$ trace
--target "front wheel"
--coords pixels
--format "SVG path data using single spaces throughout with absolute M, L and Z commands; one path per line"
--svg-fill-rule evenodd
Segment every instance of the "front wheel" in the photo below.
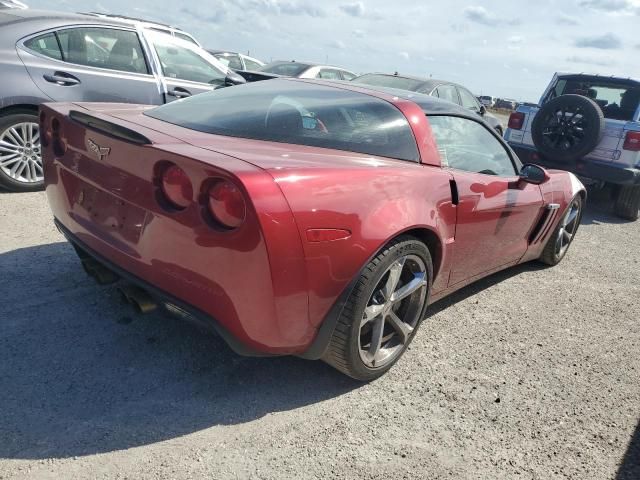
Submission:
M 410 236 L 402 236 L 388 244 L 363 270 L 341 314 L 323 360 L 347 375 L 358 380 L 369 381 L 381 376 L 393 366 L 409 346 L 425 313 L 429 290 L 433 273 L 431 256 L 425 244 Z
M 32 191 L 41 189 L 43 185 L 43 173 L 38 118 L 34 113 L 25 112 L 0 116 L 0 186 L 12 191 Z
M 539 260 L 544 263 L 553 266 L 557 265 L 564 257 L 575 236 L 581 221 L 583 209 L 583 198 L 578 194 L 572 199 L 552 235 L 550 236 Z

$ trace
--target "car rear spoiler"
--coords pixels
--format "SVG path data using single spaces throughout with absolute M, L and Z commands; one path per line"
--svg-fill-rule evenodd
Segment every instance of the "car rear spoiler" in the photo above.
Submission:
M 75 110 L 70 110 L 69 117 L 75 122 L 79 123 L 87 128 L 107 135 L 126 142 L 141 145 L 147 145 L 152 143 L 147 137 L 135 131 L 128 128 Z

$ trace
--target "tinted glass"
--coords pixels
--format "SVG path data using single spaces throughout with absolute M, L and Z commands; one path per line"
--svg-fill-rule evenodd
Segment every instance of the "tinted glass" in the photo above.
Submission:
M 457 92 L 457 90 L 454 85 L 440 85 L 437 89 L 437 93 L 439 98 L 449 101 L 456 104 L 460 105 L 460 101 Z
M 50 33 L 29 40 L 24 43 L 25 47 L 43 55 L 60 60 L 62 60 L 62 57 L 60 49 L 54 33 Z
M 147 66 L 138 37 L 136 32 L 106 28 L 71 28 L 56 32 L 62 49 L 63 60 L 76 64 L 121 71 L 137 73 L 148 73 Z
M 317 76 L 317 78 L 323 79 L 336 80 L 341 80 L 342 78 L 339 71 L 334 69 L 321 69 Z
M 392 104 L 373 97 L 345 90 L 284 80 L 272 80 L 217 90 L 149 110 L 145 114 L 161 120 L 195 130 L 222 135 L 322 147 L 363 153 L 413 161 L 419 160 L 416 143 L 406 118 Z
M 471 172 L 508 177 L 516 176 L 516 171 L 510 156 L 502 145 L 489 130 L 479 123 L 465 118 L 445 116 L 429 116 L 429 122 L 438 146 L 443 166 Z
M 563 80 L 558 81 L 557 85 L 551 97 L 560 95 L 573 94 L 584 96 L 591 99 L 599 105 L 603 112 L 606 118 L 629 121 L 633 119 L 640 104 L 640 88 L 626 85 L 617 85 L 615 81 L 582 79 L 578 80 Z
M 463 107 L 477 112 L 480 108 L 477 99 L 467 90 L 458 86 L 458 91 Z
M 248 58 L 244 57 L 245 67 L 248 70 L 257 70 L 261 68 L 262 66 L 261 64 Z
M 344 80 L 348 80 L 349 81 L 354 79 L 355 77 L 356 79 L 356 75 L 350 72 L 342 70 L 341 73 Z
M 423 81 L 407 78 L 388 75 L 384 75 L 368 74 L 370 75 L 365 75 L 355 78 L 353 81 L 357 83 L 361 83 L 374 86 L 378 86 L 394 88 L 405 90 L 414 91 L 418 90 L 424 83 Z
M 158 55 L 162 68 L 165 77 L 202 83 L 216 85 L 222 85 L 226 76 L 224 72 L 215 65 L 220 63 L 212 56 L 207 54 L 212 61 L 207 61 L 199 52 L 204 52 L 197 47 L 187 42 L 165 35 L 155 34 L 150 36 L 154 47 Z
M 297 76 L 309 68 L 309 65 L 292 62 L 290 63 L 275 63 L 269 64 L 260 68 L 260 71 L 281 75 L 293 77 Z
M 243 68 L 240 58 L 237 54 L 215 54 L 214 56 L 222 63 L 232 69 L 237 70 L 242 70 Z

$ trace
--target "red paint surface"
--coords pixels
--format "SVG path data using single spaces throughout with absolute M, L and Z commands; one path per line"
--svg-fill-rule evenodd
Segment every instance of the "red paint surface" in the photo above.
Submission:
M 433 235 L 437 242 L 432 299 L 440 298 L 476 279 L 517 262 L 538 257 L 545 242 L 530 247 L 527 240 L 546 203 L 555 202 L 565 209 L 571 194 L 571 182 L 565 172 L 550 172 L 550 180 L 540 186 L 521 185 L 515 180 L 441 169 L 440 160 L 427 119 L 417 104 L 382 94 L 375 95 L 395 103 L 411 124 L 422 159 L 422 164 L 304 146 L 210 135 L 170 125 L 142 115 L 143 108 L 122 105 L 84 104 L 95 115 L 139 131 L 154 143 L 148 146 L 130 145 L 72 123 L 65 114 L 82 106 L 63 104 L 43 107 L 47 118 L 58 118 L 62 126 L 60 134 L 68 149 L 64 156 L 56 157 L 51 146 L 44 150 L 46 191 L 54 216 L 85 244 L 124 269 L 209 314 L 250 348 L 267 353 L 302 353 L 314 339 L 318 327 L 342 291 L 382 246 L 400 233 L 410 231 L 419 236 Z M 245 221 L 233 231 L 215 228 L 208 217 L 208 190 L 220 179 L 233 182 L 246 198 Z M 159 197 L 159 173 L 168 162 L 178 165 L 192 181 L 192 202 L 182 210 L 167 208 Z M 89 138 L 101 147 L 111 147 L 111 154 L 101 162 L 86 147 Z M 455 177 L 461 203 L 452 205 L 449 181 Z M 318 241 L 317 232 L 350 232 Z

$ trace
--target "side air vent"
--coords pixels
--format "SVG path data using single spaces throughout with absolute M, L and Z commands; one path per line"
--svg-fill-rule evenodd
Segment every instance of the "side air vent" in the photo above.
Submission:
M 148 138 L 143 135 L 128 128 L 92 116 L 78 111 L 73 110 L 69 112 L 69 116 L 71 119 L 87 128 L 127 142 L 139 145 L 144 145 L 153 143 Z
M 557 216 L 560 205 L 558 204 L 552 203 L 547 205 L 540 219 L 531 233 L 529 240 L 529 244 L 532 245 L 536 244 L 543 240 L 547 235 Z

